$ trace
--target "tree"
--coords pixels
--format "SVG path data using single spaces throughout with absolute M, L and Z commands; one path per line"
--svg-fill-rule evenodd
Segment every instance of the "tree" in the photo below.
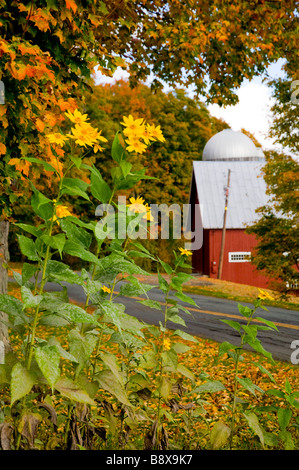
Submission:
M 289 71 L 287 76 L 288 77 L 269 82 L 273 89 L 273 96 L 275 100 L 274 104 L 271 109 L 273 116 L 273 120 L 270 131 L 270 137 L 274 138 L 276 143 L 281 145 L 294 154 L 298 154 L 299 148 L 299 132 L 298 128 L 299 106 L 298 94 L 299 86 L 299 82 L 296 78 L 298 74 L 292 75 Z
M 297 161 L 290 156 L 280 153 L 270 151 L 267 155 L 267 162 L 263 170 L 265 179 L 267 186 L 267 193 L 271 196 L 268 204 L 258 210 L 261 215 L 260 219 L 253 225 L 247 229 L 248 233 L 255 234 L 258 240 L 256 252 L 253 256 L 252 261 L 259 270 L 264 270 L 270 277 L 279 283 L 275 286 L 285 293 L 298 285 L 299 276 L 299 165 Z
M 173 1 L 149 0 L 121 2 L 117 0 L 54 0 L 23 2 L 12 0 L 0 0 L 0 78 L 5 84 L 5 105 L 0 105 L 1 126 L 0 131 L 0 200 L 2 207 L 2 218 L 8 223 L 11 207 L 18 197 L 18 190 L 23 191 L 23 182 L 15 181 L 22 173 L 28 176 L 30 171 L 36 171 L 33 158 L 42 159 L 46 168 L 53 174 L 50 165 L 55 165 L 55 155 L 44 135 L 44 131 L 58 127 L 63 119 L 60 111 L 74 110 L 80 101 L 81 94 L 96 66 L 104 73 L 110 75 L 118 65 L 130 70 L 130 82 L 133 86 L 152 73 L 156 76 L 152 88 L 161 88 L 163 79 L 171 84 L 193 85 L 198 93 L 203 93 L 212 101 L 222 104 L 236 102 L 235 88 L 240 85 L 244 77 L 251 78 L 257 73 L 262 73 L 268 64 L 282 57 L 291 58 L 297 54 L 297 41 L 292 32 L 297 29 L 296 1 L 269 2 L 264 0 L 244 1 L 236 3 L 218 1 Z M 207 89 L 208 78 L 210 85 Z
M 286 150 L 279 152 L 268 152 L 265 166 L 263 170 L 270 200 L 269 204 L 259 209 L 261 217 L 259 221 L 251 227 L 248 231 L 255 234 L 259 240 L 256 253 L 252 260 L 258 269 L 265 270 L 268 275 L 277 281 L 278 287 L 284 294 L 295 287 L 298 288 L 299 268 L 299 182 L 298 174 L 299 170 L 298 157 L 299 144 L 298 123 L 299 107 L 298 94 L 299 84 L 298 79 L 297 62 L 293 56 L 284 65 L 285 77 L 275 80 L 271 80 L 269 84 L 273 91 L 274 103 L 271 109 L 273 115 L 273 119 L 270 130 L 270 137 L 274 138 L 274 143 L 278 144 Z

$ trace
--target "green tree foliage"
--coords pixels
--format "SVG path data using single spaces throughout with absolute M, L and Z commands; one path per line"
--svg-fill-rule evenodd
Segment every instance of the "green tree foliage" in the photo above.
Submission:
M 298 153 L 299 149 L 299 133 L 298 128 L 299 106 L 299 83 L 298 79 L 292 78 L 289 73 L 286 78 L 282 78 L 271 82 L 270 83 L 274 90 L 273 94 L 275 101 L 271 109 L 273 116 L 273 122 L 270 131 L 270 136 L 275 139 L 275 142 L 281 145 L 291 152 Z
M 261 217 L 253 226 L 248 229 L 248 232 L 256 235 L 258 240 L 257 250 L 253 258 L 253 262 L 259 270 L 263 270 L 272 278 L 280 283 L 277 287 L 286 292 L 290 289 L 294 288 L 299 279 L 299 176 L 299 165 L 297 161 L 290 156 L 274 152 L 269 152 L 267 156 L 267 162 L 263 170 L 270 198 L 270 203 L 259 209 Z

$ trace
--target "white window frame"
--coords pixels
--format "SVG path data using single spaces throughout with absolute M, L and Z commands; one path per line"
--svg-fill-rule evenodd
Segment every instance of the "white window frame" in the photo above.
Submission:
M 228 259 L 229 263 L 235 263 L 246 262 L 250 262 L 251 254 L 251 252 L 229 252 L 228 255 Z

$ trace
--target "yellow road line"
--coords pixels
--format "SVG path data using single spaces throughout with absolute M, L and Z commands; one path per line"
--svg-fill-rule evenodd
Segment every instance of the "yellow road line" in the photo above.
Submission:
M 238 315 L 212 311 L 199 309 L 198 308 L 190 307 L 186 307 L 188 310 L 193 311 L 200 313 L 203 313 L 216 316 L 221 316 L 229 318 L 234 319 L 244 320 L 245 318 L 242 316 Z M 299 330 L 299 325 L 293 325 L 284 323 L 276 322 L 271 322 L 278 327 L 280 327 L 292 329 Z M 145 300 L 144 298 L 140 297 L 136 297 L 132 296 L 131 299 L 138 300 Z M 252 320 L 257 323 L 262 323 L 261 321 L 257 320 Z M 166 304 L 162 302 L 158 301 L 161 305 L 165 306 Z M 118 294 L 119 292 L 114 291 L 114 293 Z

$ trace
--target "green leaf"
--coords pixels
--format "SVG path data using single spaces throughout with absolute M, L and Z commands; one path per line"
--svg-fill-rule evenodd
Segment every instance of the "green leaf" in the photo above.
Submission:
M 65 234 L 60 233 L 55 235 L 50 236 L 46 234 L 45 234 L 41 236 L 41 240 L 45 243 L 45 245 L 49 246 L 55 250 L 58 250 L 61 256 L 65 243 L 66 239 Z
M 63 304 L 68 302 L 69 300 L 67 291 L 67 287 L 63 286 L 62 290 L 60 291 L 43 292 L 42 296 L 41 309 L 42 310 L 44 310 L 52 312 L 56 312 L 59 307 Z
M 247 413 L 244 413 L 244 415 L 247 420 L 249 425 L 252 430 L 259 438 L 263 447 L 264 447 L 264 434 L 263 430 L 260 425 L 259 422 L 258 418 L 255 413 L 251 412 Z
M 30 392 L 35 382 L 34 378 L 28 370 L 19 363 L 17 363 L 12 367 L 11 378 L 11 407 L 13 403 L 26 395 Z
M 73 241 L 82 245 L 82 247 L 86 248 L 87 249 L 89 248 L 92 241 L 92 236 L 88 231 L 81 227 L 79 227 L 72 222 L 69 218 L 65 218 L 60 221 L 60 225 L 61 229 L 65 232 L 68 238 Z
M 169 287 L 168 283 L 163 277 L 158 270 L 158 276 L 159 286 L 163 293 L 167 293 L 169 289 Z
M 74 241 L 68 240 L 67 240 L 64 246 L 64 252 L 72 256 L 74 256 L 83 259 L 83 260 L 91 262 L 91 263 L 100 264 L 100 262 L 98 258 L 92 253 L 84 248 L 80 243 Z
M 87 361 L 90 360 L 90 357 L 95 347 L 97 340 L 97 336 L 91 332 L 82 335 L 78 330 L 74 329 L 69 332 L 69 345 L 70 353 L 77 359 L 78 365 L 76 371 L 77 376 L 84 366 L 85 367 Z
M 153 300 L 149 299 L 145 299 L 137 302 L 139 303 L 150 308 L 156 309 L 158 310 L 162 310 L 162 308 L 160 302 Z
M 70 155 L 69 156 L 70 160 L 74 163 L 78 170 L 79 168 L 80 170 L 80 168 L 82 164 L 82 160 L 81 158 Z
M 23 312 L 23 306 L 22 302 L 18 299 L 8 294 L 0 294 L 0 311 L 1 311 L 10 315 L 15 316 L 22 316 Z
M 76 273 L 63 263 L 58 261 L 51 260 L 47 262 L 46 275 L 55 280 L 69 282 L 67 283 L 83 285 L 85 283 L 84 282 L 83 278 Z
M 272 322 L 261 317 L 255 317 L 255 320 L 259 320 L 260 322 L 264 323 L 270 327 L 271 328 L 277 331 L 279 331 L 276 325 Z
M 259 391 L 260 393 L 264 393 L 264 392 L 261 388 L 256 385 L 248 378 L 243 378 L 237 377 L 237 380 L 240 384 L 244 388 L 249 391 L 255 396 L 256 396 L 256 391 Z
M 252 340 L 248 339 L 247 342 L 253 349 L 262 354 L 273 362 L 274 362 L 273 358 L 271 353 L 265 350 L 260 341 L 256 337 L 255 340 Z
M 199 393 L 213 393 L 225 390 L 227 388 L 219 381 L 208 381 L 198 386 L 194 391 L 194 392 Z
M 176 291 L 175 296 L 184 302 L 188 303 L 189 304 L 193 305 L 199 308 L 195 301 L 189 296 L 182 292 L 177 292 Z
M 112 144 L 111 155 L 113 159 L 114 160 L 119 163 L 123 160 L 125 159 L 126 153 L 124 146 L 126 144 L 123 142 L 123 138 L 120 132 L 117 132 L 115 136 Z
M 61 345 L 56 337 L 50 337 L 48 341 L 48 345 L 51 346 L 55 346 L 57 350 L 62 358 L 70 361 L 71 362 L 78 363 L 77 359 L 74 356 L 64 349 L 63 349 Z
M 210 435 L 210 442 L 213 450 L 216 450 L 224 446 L 227 442 L 229 438 L 231 433 L 231 429 L 221 421 L 217 421 L 214 425 Z
M 31 239 L 22 235 L 17 235 L 21 252 L 24 255 L 29 259 L 33 261 L 38 261 L 39 259 L 34 241 Z
M 47 381 L 53 390 L 55 384 L 60 376 L 60 370 L 59 366 L 60 362 L 60 355 L 55 345 L 50 346 L 46 345 L 47 346 L 37 347 L 35 350 L 35 358 L 39 367 Z
M 121 304 L 108 301 L 103 301 L 100 306 L 105 315 L 102 321 L 111 321 L 119 330 L 121 333 L 123 329 L 124 330 L 139 336 L 144 337 L 142 330 L 146 325 L 138 320 L 138 319 L 128 314 L 124 313 L 125 306 Z
M 138 266 L 133 262 L 128 260 L 121 256 L 114 253 L 110 255 L 100 259 L 98 263 L 100 268 L 97 268 L 95 279 L 100 280 L 103 282 L 112 282 L 117 275 L 121 273 L 147 275 L 148 273 Z
M 288 431 L 284 429 L 279 434 L 279 438 L 283 441 L 284 449 L 287 450 L 293 450 L 295 449 L 295 445 L 293 440 L 292 438 L 292 434 Z
M 155 369 L 158 365 L 158 363 L 155 352 L 153 350 L 149 350 L 140 356 L 139 360 L 140 368 L 142 369 L 151 370 L 155 370 Z
M 172 385 L 170 381 L 164 376 L 162 376 L 162 379 L 159 387 L 159 391 L 162 398 L 165 400 L 168 398 L 171 392 Z
M 15 223 L 14 225 L 31 234 L 37 237 L 38 237 L 42 235 L 42 230 L 41 230 L 37 227 L 28 224 L 20 223 Z
M 91 173 L 91 183 L 90 187 L 92 195 L 96 199 L 100 202 L 104 204 L 108 202 L 112 194 L 112 192 L 109 186 L 102 177 L 99 171 L 94 167 L 92 172 Z
M 96 319 L 92 315 L 88 313 L 82 308 L 74 304 L 70 304 L 66 303 L 59 306 L 56 311 L 59 315 L 73 323 L 86 323 L 95 324 L 97 323 Z
M 183 343 L 179 342 L 178 343 L 174 343 L 173 342 L 172 347 L 176 352 L 178 354 L 182 354 L 190 350 L 190 347 Z
M 167 274 L 172 274 L 173 270 L 171 266 L 165 262 L 158 258 L 159 261 L 161 265 Z
M 163 367 L 166 368 L 170 369 L 172 372 L 176 372 L 177 371 L 178 361 L 177 353 L 173 350 L 172 349 L 164 351 L 161 354 L 163 362 Z
M 75 178 L 64 178 L 63 181 L 62 189 L 61 194 L 77 195 L 82 197 L 87 200 L 90 200 L 88 195 L 86 191 L 89 185 L 85 182 L 79 179 Z
M 25 157 L 25 160 L 35 163 L 40 164 L 43 166 L 46 171 L 52 171 L 57 172 L 57 170 L 49 163 L 44 160 L 42 160 L 32 157 Z
M 218 356 L 220 357 L 225 354 L 227 354 L 235 359 L 236 355 L 235 351 L 238 349 L 238 346 L 232 344 L 232 343 L 225 341 L 226 342 L 222 342 L 219 346 L 218 352 Z
M 25 309 L 26 308 L 34 308 L 38 306 L 40 304 L 42 300 L 42 296 L 38 295 L 33 295 L 33 294 L 30 289 L 25 286 L 22 286 L 21 289 L 21 294 Z
M 131 163 L 124 160 L 122 161 L 120 161 L 119 164 L 123 174 L 124 178 L 126 178 L 128 174 L 129 174 L 132 167 L 132 165 Z
M 249 307 L 241 305 L 242 304 L 238 303 L 238 309 L 241 314 L 242 315 L 247 318 L 251 316 L 253 311 Z
M 254 342 L 256 340 L 257 330 L 257 326 L 252 324 L 250 325 L 242 325 L 243 330 L 247 333 L 248 337 Z M 247 337 L 246 338 L 247 340 Z
M 53 204 L 51 200 L 47 198 L 33 186 L 32 182 L 31 184 L 33 191 L 33 195 L 31 198 L 31 205 L 35 213 L 41 218 L 46 221 L 50 220 L 52 218 L 53 212 Z
M 102 361 L 107 368 L 111 371 L 122 386 L 124 385 L 124 378 L 122 374 L 121 368 L 117 360 L 116 356 L 112 354 L 107 352 L 101 351 L 99 356 Z
M 278 422 L 281 430 L 286 430 L 290 422 L 292 416 L 292 412 L 291 409 L 287 408 L 279 408 L 279 409 L 277 413 Z
M 25 263 L 23 263 L 22 270 L 22 284 L 25 285 L 31 278 L 35 274 L 38 269 L 38 266 L 33 264 Z
M 174 323 L 179 324 L 183 326 L 186 326 L 186 324 L 183 318 L 182 319 L 178 313 L 178 308 L 176 307 L 171 307 L 167 312 L 167 321 L 170 321 Z
M 69 379 L 65 378 L 62 378 L 57 381 L 55 385 L 55 389 L 59 391 L 62 395 L 72 400 L 77 402 L 91 405 L 96 406 L 96 402 L 88 395 L 87 391 L 82 389 L 79 385 Z
M 128 406 L 132 406 L 130 402 L 126 392 L 122 385 L 117 379 L 111 370 L 106 369 L 96 374 L 95 378 L 99 384 L 99 387 L 107 391 L 117 398 L 121 403 Z
M 193 342 L 198 343 L 198 340 L 193 336 L 181 330 L 175 330 L 173 334 L 179 336 L 188 341 L 192 341 Z
M 268 375 L 268 376 L 272 382 L 276 383 L 276 382 L 272 374 L 263 366 L 259 363 L 258 362 L 256 363 L 252 363 L 255 365 L 259 368 L 261 372 L 267 375 Z
M 145 294 L 154 287 L 153 285 L 145 284 L 141 282 L 136 278 L 132 276 L 130 276 L 125 279 L 129 282 L 127 282 L 121 285 L 120 290 L 120 295 L 129 296 L 137 296 Z
M 286 392 L 289 394 L 293 393 L 292 392 L 292 389 L 290 384 L 288 378 L 286 378 L 285 387 Z
M 240 323 L 237 322 L 232 320 L 219 320 L 222 321 L 222 322 L 227 324 L 231 327 L 239 332 L 240 332 L 241 327 Z
M 195 377 L 191 370 L 187 368 L 187 367 L 182 364 L 179 363 L 177 367 L 177 372 L 183 375 L 188 378 L 193 382 L 195 381 Z

